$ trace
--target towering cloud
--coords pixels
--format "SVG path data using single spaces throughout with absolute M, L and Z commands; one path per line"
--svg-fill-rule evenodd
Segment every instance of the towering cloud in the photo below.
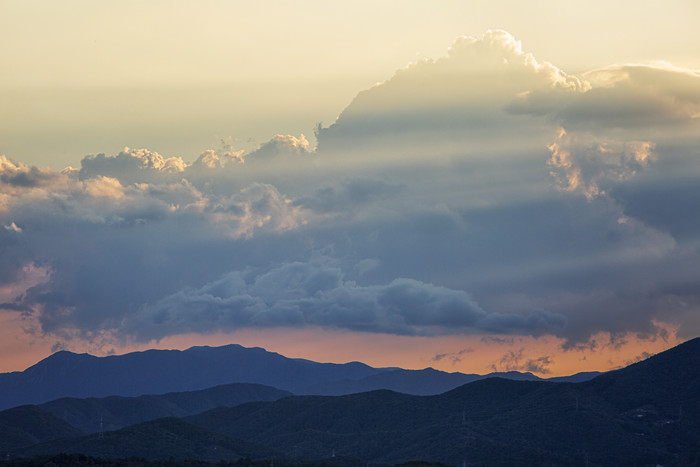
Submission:
M 411 64 L 383 83 L 360 93 L 333 124 L 318 131 L 319 146 L 314 150 L 303 136 L 276 136 L 250 153 L 205 151 L 193 163 L 141 149 L 84 158 L 80 168 L 56 172 L 0 157 L 0 287 L 14 292 L 0 304 L 3 313 L 20 314 L 38 323 L 41 332 L 63 339 L 146 341 L 183 333 L 258 328 L 308 326 L 399 335 L 502 334 L 529 336 L 555 335 L 574 347 L 596 334 L 660 336 L 667 327 L 676 327 L 681 337 L 700 334 L 700 281 L 698 180 L 700 81 L 697 73 L 665 66 L 613 66 L 574 77 L 524 51 L 518 41 L 504 31 L 490 31 L 480 38 L 459 37 L 445 57 Z M 552 362 L 514 353 L 500 363 L 502 367 L 546 370 Z M 29 267 L 45 272 L 30 283 L 21 279 Z
M 441 145 L 446 145 L 455 151 L 454 144 L 482 147 L 484 136 L 490 137 L 488 142 L 490 146 L 514 138 L 521 138 L 529 131 L 539 131 L 538 126 L 525 119 L 513 118 L 505 109 L 530 95 L 567 96 L 589 90 L 589 83 L 565 73 L 549 63 L 540 63 L 530 54 L 523 51 L 521 43 L 504 30 L 489 31 L 480 38 L 459 37 L 449 50 L 447 56 L 436 60 L 425 59 L 400 70 L 390 79 L 360 93 L 331 126 L 320 131 L 319 146 L 322 151 L 356 151 L 366 149 L 366 144 L 381 141 L 398 143 L 404 151 L 419 143 L 422 151 L 433 152 L 442 150 Z M 509 134 L 509 138 L 499 138 L 504 134 Z

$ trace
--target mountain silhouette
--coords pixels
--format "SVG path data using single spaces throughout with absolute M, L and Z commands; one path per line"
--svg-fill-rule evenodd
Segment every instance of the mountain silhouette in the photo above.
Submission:
M 115 458 L 135 457 L 147 459 L 167 459 L 171 457 L 182 459 L 196 459 L 208 461 L 235 460 L 242 458 L 258 458 L 283 457 L 281 453 L 272 449 L 249 442 L 209 432 L 177 418 L 164 418 L 126 427 L 119 430 L 75 438 L 57 440 L 36 445 L 23 451 L 23 455 L 37 455 L 49 453 L 78 452 L 88 456 Z
M 203 390 L 131 397 L 113 396 L 102 398 L 63 398 L 39 405 L 39 407 L 86 433 L 114 430 L 145 421 L 168 417 L 184 417 L 222 406 L 234 406 L 253 401 L 270 401 L 293 395 L 291 393 L 267 386 L 245 383 L 233 383 Z
M 28 405 L 17 407 L 0 412 L 0 454 L 22 447 L 28 446 L 61 438 L 75 437 L 83 434 L 82 432 L 61 419 L 35 406 Z
M 438 394 L 475 380 L 496 376 L 519 380 L 540 380 L 537 376 L 527 373 L 511 372 L 480 375 L 444 372 L 430 368 L 422 370 L 407 370 L 396 368 L 374 368 L 358 362 L 340 364 L 315 362 L 310 360 L 289 358 L 261 348 L 247 348 L 236 344 L 219 347 L 195 347 L 185 350 L 151 350 L 116 356 L 99 357 L 63 351 L 55 353 L 24 371 L 0 374 L 0 410 L 24 404 L 41 404 L 61 398 L 101 398 L 111 396 L 133 397 L 150 394 L 161 394 L 199 390 L 232 383 L 248 383 L 266 385 L 297 394 L 340 395 L 379 389 L 388 389 L 416 395 L 431 395 Z M 577 375 L 557 379 L 563 381 L 573 378 L 577 380 L 592 378 L 596 373 Z
M 700 464 L 700 337 L 635 364 L 580 383 L 563 383 L 485 378 L 437 395 L 419 396 L 383 390 L 339 396 L 291 396 L 271 401 L 255 401 L 231 407 L 220 407 L 181 419 L 164 418 L 103 433 L 102 439 L 96 434 L 74 436 L 69 433 L 75 429 L 38 407 L 21 407 L 0 413 L 6 432 L 22 430 L 22 417 L 10 416 L 15 410 L 29 410 L 37 421 L 47 416 L 57 431 L 36 436 L 38 443 L 18 448 L 12 454 L 32 455 L 76 452 L 99 457 L 143 456 L 150 459 L 189 458 L 212 461 L 237 459 L 243 455 L 260 459 L 269 455 L 292 462 L 296 459 L 311 463 L 334 456 L 377 464 L 393 464 L 418 460 L 456 465 L 694 465 Z
M 341 379 L 357 379 L 383 371 L 361 363 L 355 362 L 342 364 L 320 363 L 302 359 L 293 359 L 259 348 L 246 348 L 239 345 L 228 345 L 220 347 L 193 347 L 184 351 L 174 350 L 151 350 L 116 356 L 98 357 L 64 351 L 57 352 L 22 372 L 0 374 L 0 410 L 18 405 L 42 403 L 64 397 L 80 398 L 114 396 L 134 396 L 198 390 L 236 382 L 262 384 L 297 393 L 310 386 Z
M 700 339 L 695 339 L 644 361 L 581 383 L 555 383 L 544 381 L 516 381 L 499 378 L 489 378 L 470 383 L 440 395 L 419 397 L 383 390 L 337 397 L 309 396 L 287 398 L 272 402 L 246 404 L 231 408 L 221 408 L 190 417 L 187 420 L 205 429 L 258 442 L 289 453 L 296 451 L 309 456 L 325 456 L 329 450 L 379 463 L 392 463 L 421 459 L 457 465 L 464 463 L 522 465 L 545 464 L 570 465 L 692 465 L 700 462 Z

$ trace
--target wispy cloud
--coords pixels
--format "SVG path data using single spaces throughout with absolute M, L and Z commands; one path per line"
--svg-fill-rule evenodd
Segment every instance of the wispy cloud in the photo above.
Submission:
M 531 358 L 524 356 L 525 348 L 519 348 L 521 349 L 508 351 L 496 362 L 492 364 L 493 371 L 503 372 L 504 371 L 520 371 L 544 374 L 550 373 L 549 367 L 554 362 L 550 356 L 542 356 Z
M 440 362 L 444 360 L 450 361 L 451 365 L 454 366 L 462 362 L 463 357 L 468 354 L 475 352 L 475 349 L 471 348 L 465 348 L 455 352 L 443 353 L 439 353 L 430 359 L 433 362 Z

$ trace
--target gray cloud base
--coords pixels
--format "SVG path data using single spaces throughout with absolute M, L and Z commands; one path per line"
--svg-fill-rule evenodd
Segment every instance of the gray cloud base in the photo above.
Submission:
M 146 339 L 187 332 L 209 332 L 213 329 L 228 330 L 250 327 L 289 326 L 293 327 L 314 326 L 369 332 L 405 335 L 433 335 L 480 332 L 541 334 L 554 332 L 566 323 L 563 316 L 537 309 L 528 315 L 504 314 L 488 314 L 465 292 L 432 285 L 409 279 L 399 278 L 386 285 L 360 286 L 352 281 L 345 281 L 341 270 L 327 257 L 305 263 L 297 262 L 284 264 L 274 269 L 256 274 L 233 272 L 216 281 L 197 289 L 184 290 L 143 308 L 133 323 L 133 333 L 145 333 Z

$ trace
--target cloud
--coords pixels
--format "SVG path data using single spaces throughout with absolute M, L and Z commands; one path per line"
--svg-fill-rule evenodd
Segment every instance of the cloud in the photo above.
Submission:
M 632 65 L 612 66 L 586 72 L 583 77 L 590 87 L 579 92 L 565 94 L 542 90 L 523 94 L 507 108 L 511 113 L 520 114 L 545 115 L 570 131 L 593 131 L 608 134 L 614 131 L 637 132 L 644 131 L 647 137 L 664 138 L 671 130 L 675 135 L 679 132 L 697 131 L 700 114 L 700 73 L 663 64 L 658 65 Z
M 618 127 L 631 126 L 640 126 L 644 127 L 687 123 L 700 117 L 700 73 L 690 70 L 670 66 L 638 65 L 625 65 L 600 69 L 589 72 L 585 75 L 594 85 L 593 90 L 577 100 L 562 115 L 563 120 L 573 123 L 585 122 L 586 125 L 594 125 L 593 119 L 598 120 L 597 125 Z
M 475 351 L 472 347 L 468 348 L 462 349 L 456 352 L 453 352 L 437 354 L 429 360 L 433 362 L 439 362 L 446 359 L 450 361 L 453 366 L 461 362 L 464 355 L 475 352 Z
M 146 341 L 179 333 L 289 326 L 307 326 L 402 335 L 484 334 L 495 341 L 509 335 L 559 335 L 572 348 L 599 333 L 656 335 L 660 324 L 673 324 L 681 336 L 700 333 L 700 274 L 698 204 L 697 134 L 698 74 L 669 67 L 616 66 L 574 77 L 524 51 L 518 41 L 503 31 L 490 31 L 479 38 L 458 38 L 445 57 L 414 63 L 384 82 L 358 94 L 333 125 L 319 131 L 319 147 L 314 150 L 303 136 L 277 135 L 248 155 L 231 148 L 202 151 L 193 163 L 144 149 L 126 149 L 113 156 L 100 155 L 84 157 L 80 169 L 55 170 L 28 166 L 2 156 L 0 166 L 0 286 L 19 293 L 3 298 L 7 312 L 24 312 L 36 320 L 42 332 L 65 343 L 76 337 L 100 343 L 107 333 L 119 339 Z M 538 357 L 515 356 L 499 365 L 544 372 L 551 363 Z M 22 282 L 22 272 L 31 265 L 48 272 L 42 281 Z
M 255 235 L 278 234 L 304 226 L 306 213 L 272 186 L 253 182 L 230 195 L 199 190 L 186 180 L 164 184 L 136 182 L 125 186 L 116 178 L 96 174 L 82 181 L 47 168 L 43 181 L 32 186 L 20 186 L 6 194 L 4 211 L 0 212 L 0 254 L 0 286 L 14 287 L 21 283 L 21 273 L 28 265 L 35 264 L 51 271 L 48 280 L 32 285 L 17 296 L 14 309 L 31 310 L 44 333 L 60 334 L 76 328 L 85 338 L 114 327 L 132 309 L 176 290 L 184 284 L 207 276 L 203 269 L 210 267 L 214 275 L 220 275 L 240 252 L 229 244 Z M 14 163 L 11 171 L 19 168 L 31 174 L 32 170 Z M 222 254 L 220 248 L 229 249 Z
M 35 166 L 27 166 L 27 165 L 8 158 L 4 155 L 0 155 L 0 185 L 3 186 L 3 191 L 29 189 L 44 186 L 50 186 L 56 182 L 56 179 L 61 178 L 59 174 L 48 168 L 39 168 Z
M 569 191 L 577 191 L 582 193 L 589 199 L 606 194 L 604 185 L 609 182 L 618 182 L 627 180 L 646 167 L 656 158 L 653 152 L 654 143 L 647 141 L 603 141 L 599 139 L 580 137 L 568 134 L 564 129 L 560 128 L 556 138 L 548 147 L 552 155 L 547 163 L 552 169 L 551 174 L 562 189 Z
M 197 160 L 192 164 L 190 168 L 194 170 L 214 170 L 222 168 L 221 160 L 215 150 L 207 150 L 198 156 Z
M 263 144 L 256 150 L 246 156 L 246 160 L 250 163 L 269 162 L 280 157 L 285 158 L 302 156 L 310 154 L 312 152 L 309 146 L 309 142 L 302 133 L 298 138 L 291 135 L 277 135 L 267 142 Z
M 524 356 L 525 348 L 519 348 L 521 349 L 508 351 L 496 362 L 492 364 L 493 371 L 516 371 L 529 372 L 543 374 L 547 374 L 551 372 L 548 367 L 552 365 L 553 361 L 550 356 L 542 356 L 534 358 L 529 358 Z
M 16 161 L 0 154 L 0 213 L 9 209 L 14 197 L 23 195 L 38 194 L 51 189 L 64 189 L 69 183 L 69 178 L 66 176 L 49 168 L 41 168 L 34 166 L 29 166 L 21 162 Z
M 567 74 L 549 63 L 540 63 L 529 53 L 524 52 L 520 42 L 506 31 L 490 30 L 479 38 L 465 36 L 457 39 L 446 56 L 436 60 L 424 59 L 396 72 L 392 78 L 360 93 L 330 127 L 320 129 L 318 136 L 320 151 L 334 152 L 348 150 L 363 152 L 365 147 L 385 143 L 389 140 L 404 142 L 400 147 L 405 156 L 419 150 L 434 155 L 446 136 L 457 140 L 461 145 L 474 146 L 485 135 L 497 138 L 499 133 L 513 129 L 513 123 L 524 128 L 515 130 L 523 140 L 528 134 L 539 130 L 531 121 L 515 118 L 504 110 L 511 102 L 529 93 L 542 92 L 553 95 L 578 93 L 587 90 L 590 85 L 578 78 Z
M 512 329 L 528 330 L 527 334 L 538 336 L 545 333 L 551 333 L 555 334 L 565 326 L 566 322 L 566 318 L 562 315 L 542 310 L 534 310 L 527 316 L 512 314 L 493 313 L 486 317 L 482 323 L 483 329 L 490 332 L 498 334 L 507 334 Z
M 487 313 L 465 292 L 437 286 L 410 279 L 399 278 L 386 285 L 359 286 L 352 281 L 345 280 L 342 270 L 328 258 L 319 258 L 308 262 L 293 262 L 262 272 L 232 271 L 218 280 L 197 289 L 186 289 L 142 308 L 130 328 L 144 339 L 160 338 L 171 334 L 257 327 L 292 326 L 313 326 L 402 335 L 435 335 L 496 330 L 501 333 L 543 334 L 561 328 L 565 319 L 552 313 L 536 311 L 528 315 L 494 314 Z
M 13 231 L 17 233 L 21 233 L 22 231 L 23 230 L 19 227 L 13 222 L 9 225 L 5 225 L 4 228 L 9 231 Z
M 294 229 L 306 223 L 305 216 L 303 210 L 293 205 L 292 201 L 279 193 L 275 187 L 265 184 L 255 183 L 243 189 L 237 194 L 231 197 L 214 199 L 210 200 L 210 205 L 205 208 L 205 212 L 213 224 L 225 228 L 230 236 L 235 238 L 252 236 L 255 231 L 260 229 L 280 232 Z
M 357 273 L 359 277 L 361 277 L 378 268 L 381 266 L 380 260 L 367 258 L 360 261 L 353 266 L 353 271 Z
M 473 73 L 500 74 L 505 76 L 504 82 L 490 88 L 488 92 L 494 92 L 494 88 L 501 86 L 507 86 L 517 90 L 530 91 L 538 87 L 579 91 L 588 89 L 588 84 L 575 77 L 570 76 L 550 63 L 539 63 L 531 53 L 524 52 L 520 41 L 506 31 L 500 30 L 489 30 L 480 38 L 465 36 L 458 38 L 449 50 L 447 59 L 441 59 L 436 62 L 441 66 L 458 70 L 462 72 L 466 70 Z M 512 75 L 517 75 L 526 81 L 511 79 Z
M 697 177 L 693 172 L 693 162 L 689 160 L 678 168 L 688 172 L 673 178 L 672 182 L 651 178 L 636 179 L 624 184 L 614 186 L 610 191 L 612 196 L 625 206 L 626 215 L 669 234 L 677 241 L 682 244 L 693 245 L 700 237 L 700 218 L 691 214 L 700 210 L 700 190 Z M 678 165 L 677 160 L 671 164 Z
M 298 137 L 290 135 L 277 135 L 248 154 L 227 144 L 222 152 L 211 149 L 204 151 L 191 163 L 187 162 L 180 157 L 167 157 L 144 148 L 138 149 L 126 148 L 116 155 L 110 156 L 104 154 L 90 155 L 82 159 L 80 169 L 67 169 L 62 172 L 66 177 L 88 183 L 92 179 L 108 178 L 118 180 L 121 185 L 125 187 L 136 184 L 161 185 L 173 184 L 184 180 L 201 190 L 206 184 L 206 190 L 221 195 L 231 195 L 239 190 L 242 184 L 249 184 L 253 182 L 274 183 L 284 179 L 278 168 L 285 163 L 292 169 L 312 168 L 313 164 L 313 151 L 303 134 Z
M 90 196 L 100 198 L 98 197 L 111 198 L 117 200 L 125 197 L 124 187 L 121 184 L 116 178 L 101 176 L 101 175 L 84 182 L 85 192 Z
M 184 171 L 187 166 L 181 158 L 175 157 L 166 158 L 159 154 L 145 149 L 133 149 L 126 147 L 118 155 L 110 157 L 103 154 L 88 156 L 81 161 L 81 168 L 78 175 L 81 180 L 85 180 L 98 176 L 114 178 L 125 184 L 130 184 L 136 182 L 145 182 L 159 179 L 159 175 L 165 175 L 176 176 Z
M 316 190 L 312 195 L 300 198 L 294 203 L 320 213 L 342 212 L 347 213 L 370 203 L 393 197 L 401 191 L 401 186 L 388 183 L 384 181 L 365 178 L 357 178 L 350 180 L 344 180 L 337 186 L 325 186 Z

